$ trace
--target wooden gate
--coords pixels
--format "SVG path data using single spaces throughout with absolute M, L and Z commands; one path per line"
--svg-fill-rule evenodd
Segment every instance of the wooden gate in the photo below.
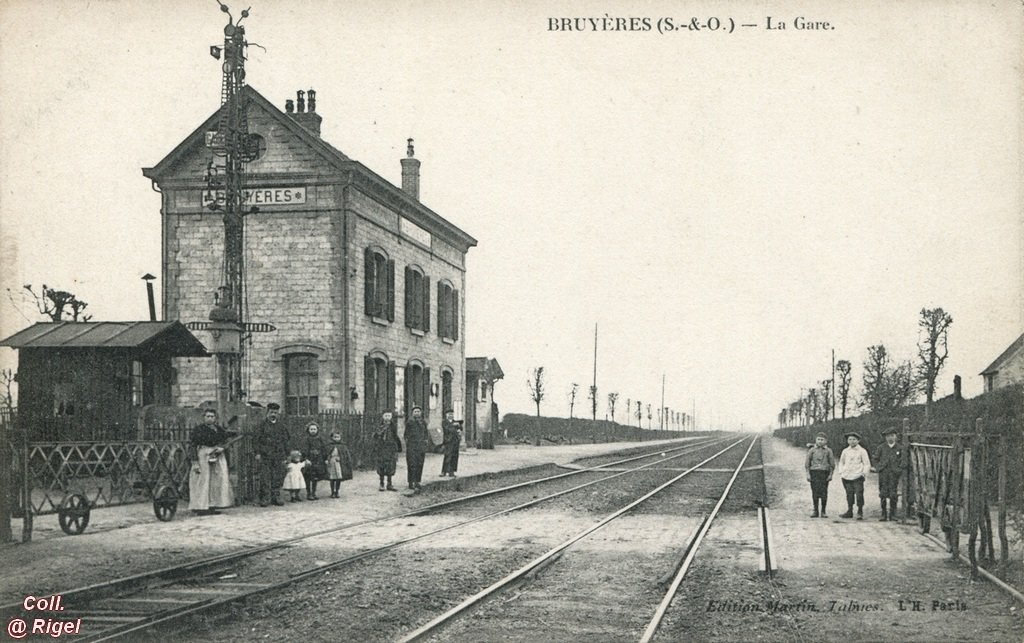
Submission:
M 904 507 L 909 518 L 911 506 L 916 513 L 923 533 L 929 533 L 933 517 L 938 520 L 946 537 L 948 551 L 956 558 L 959 554 L 960 533 L 969 535 L 968 546 L 973 575 L 977 575 L 978 556 L 991 561 L 995 560 L 989 499 L 999 502 L 998 526 L 1000 541 L 1000 559 L 1004 564 L 1008 559 L 1005 498 L 1006 478 L 1006 458 L 1005 435 L 984 433 L 982 421 L 979 417 L 972 432 L 930 431 L 910 431 L 908 419 L 903 420 L 903 444 L 908 453 Z M 998 481 L 996 497 L 992 499 L 989 460 L 994 452 L 998 460 Z M 980 549 L 976 548 L 981 535 Z

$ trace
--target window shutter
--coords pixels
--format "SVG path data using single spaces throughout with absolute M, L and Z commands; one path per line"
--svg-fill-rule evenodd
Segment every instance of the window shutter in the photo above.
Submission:
M 437 331 L 439 337 L 443 337 L 444 333 L 445 305 L 444 284 L 440 280 L 437 284 Z
M 364 251 L 364 299 L 365 313 L 369 315 L 374 315 L 373 304 L 373 278 L 374 268 L 373 253 L 368 247 Z
M 430 312 L 431 308 L 430 285 L 430 279 L 424 275 L 423 282 L 423 304 L 422 317 L 424 326 L 423 327 L 424 332 L 430 332 Z
M 386 393 L 385 397 L 386 403 L 386 408 L 383 410 L 389 410 L 394 411 L 395 401 L 396 386 L 395 382 L 396 378 L 396 366 L 394 361 L 389 361 L 387 368 L 387 372 Z
M 404 409 L 403 411 L 406 418 L 411 417 L 411 409 L 414 403 L 411 393 L 412 387 L 412 378 L 413 370 L 412 366 L 408 365 L 404 367 L 405 378 L 404 376 Z
M 453 290 L 452 293 L 452 339 L 457 340 L 459 339 L 459 327 L 460 323 L 459 314 L 459 290 Z
M 413 327 L 413 293 L 412 272 L 407 265 L 404 269 L 404 318 L 406 327 Z
M 424 368 L 423 373 L 422 404 L 424 417 L 429 416 L 429 404 L 431 384 L 430 375 L 430 368 Z
M 394 322 L 395 316 L 395 264 L 394 260 L 387 260 L 387 296 L 386 309 L 388 321 Z
M 364 416 L 374 414 L 379 414 L 380 409 L 376 408 L 379 399 L 376 388 L 379 386 L 375 376 L 375 364 L 373 359 L 369 356 L 364 356 L 364 371 L 363 375 L 364 379 Z

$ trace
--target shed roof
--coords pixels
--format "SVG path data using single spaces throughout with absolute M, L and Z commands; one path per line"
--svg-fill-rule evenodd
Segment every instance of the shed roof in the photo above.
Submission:
M 496 359 L 484 357 L 470 357 L 466 359 L 466 370 L 469 372 L 476 372 L 484 374 L 486 378 L 492 381 L 503 379 L 504 374 Z
M 27 348 L 159 348 L 173 357 L 204 357 L 208 355 L 202 343 L 187 328 L 177 321 L 154 322 L 150 321 L 131 321 L 127 322 L 39 322 L 1 341 L 0 345 L 18 349 Z
M 1024 346 L 1024 334 L 1022 334 L 1002 353 L 996 358 L 994 362 L 987 367 L 981 374 L 984 375 L 997 372 L 1007 360 L 1009 360 L 1011 356 Z

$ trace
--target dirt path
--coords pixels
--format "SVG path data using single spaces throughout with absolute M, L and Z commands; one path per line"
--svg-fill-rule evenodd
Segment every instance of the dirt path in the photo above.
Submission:
M 810 518 L 810 491 L 802 473 L 804 452 L 772 437 L 764 441 L 765 472 L 770 498 L 776 550 L 781 570 L 773 584 L 782 606 L 792 606 L 786 614 L 792 634 L 776 633 L 783 640 L 797 635 L 807 640 L 850 641 L 931 641 L 939 639 L 961 641 L 1024 641 L 1022 606 L 985 581 L 971 582 L 968 567 L 955 563 L 939 548 L 917 533 L 916 525 L 879 521 L 876 475 L 869 476 L 865 491 L 865 520 Z M 837 516 L 846 509 L 841 484 L 836 478 L 829 489 L 829 516 Z M 761 618 L 755 611 L 748 618 Z

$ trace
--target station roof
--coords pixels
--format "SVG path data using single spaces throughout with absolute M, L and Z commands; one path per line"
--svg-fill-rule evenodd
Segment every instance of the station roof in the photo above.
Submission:
M 176 357 L 208 357 L 204 345 L 179 321 L 77 322 L 57 322 L 39 322 L 1 341 L 0 345 L 18 349 L 29 348 L 87 348 L 156 349 Z
M 1019 350 L 1024 346 L 1024 334 L 1022 334 L 1001 354 L 996 358 L 994 362 L 987 367 L 981 374 L 984 375 L 997 372 L 1002 366 L 1006 362 Z

